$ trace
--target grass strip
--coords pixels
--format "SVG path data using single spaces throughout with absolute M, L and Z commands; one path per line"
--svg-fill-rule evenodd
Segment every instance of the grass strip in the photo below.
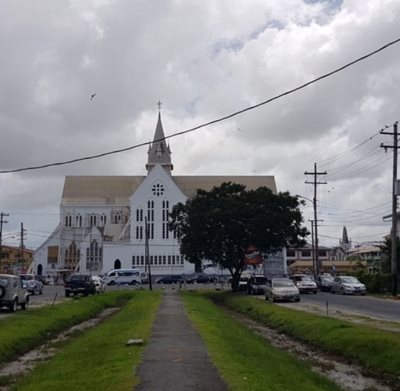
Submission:
M 207 292 L 206 295 L 216 303 L 223 304 L 229 308 L 237 311 L 293 337 L 311 344 L 330 353 L 334 353 L 357 362 L 376 374 L 385 374 L 396 377 L 400 376 L 400 341 L 398 333 L 394 332 L 379 330 L 368 326 L 358 325 L 342 320 L 324 317 L 304 312 L 281 307 L 262 300 L 247 296 L 230 293 Z
M 118 312 L 96 327 L 84 333 L 66 346 L 49 361 L 36 367 L 33 372 L 15 385 L 14 390 L 44 391 L 49 390 L 83 390 L 87 391 L 94 390 L 132 390 L 139 380 L 135 375 L 136 367 L 140 364 L 144 346 L 127 346 L 126 342 L 133 338 L 143 338 L 146 342 L 151 334 L 151 329 L 161 297 L 160 292 L 135 291 L 133 299 Z
M 120 305 L 132 297 L 132 292 L 128 291 L 119 291 L 117 292 L 108 292 L 103 295 L 84 297 L 66 301 L 65 303 L 17 312 L 8 318 L 1 320 L 0 325 L 0 363 L 6 362 L 13 358 L 26 352 L 46 341 L 60 332 L 76 324 L 95 316 L 106 308 Z
M 307 365 L 295 359 L 288 354 L 271 346 L 261 337 L 253 333 L 247 328 L 223 312 L 213 303 L 200 293 L 196 292 L 186 292 L 182 294 L 190 318 L 200 333 L 207 346 L 211 358 L 231 390 L 241 390 L 298 391 L 299 389 L 308 391 L 339 390 L 337 386 L 325 378 L 311 371 Z

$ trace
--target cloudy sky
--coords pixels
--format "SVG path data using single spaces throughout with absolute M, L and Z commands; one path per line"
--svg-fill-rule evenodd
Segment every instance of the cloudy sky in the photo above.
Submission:
M 162 118 L 166 135 L 187 129 L 251 106 L 316 78 L 400 38 L 400 0 L 228 0 L 85 0 L 2 0 L 0 4 L 0 170 L 10 170 L 84 157 L 131 146 L 151 140 L 154 134 L 158 109 L 155 102 L 162 100 Z M 328 174 L 317 178 L 328 183 L 318 187 L 320 245 L 336 245 L 345 224 L 353 243 L 377 240 L 390 231 L 390 223 L 383 223 L 381 217 L 391 213 L 392 153 L 379 147 L 380 143 L 391 144 L 391 136 L 379 135 L 379 130 L 399 119 L 400 42 L 341 72 L 297 92 L 228 120 L 170 140 L 175 175 L 275 175 L 278 190 L 313 198 L 313 185 L 303 183 L 313 179 L 303 173 L 313 171 L 315 165 Z M 58 224 L 58 212 L 65 175 L 145 175 L 147 146 L 131 151 L 83 162 L 38 170 L 0 174 L 0 211 L 9 214 L 3 229 L 3 244 L 17 244 L 21 222 L 26 230 L 25 243 L 32 248 L 37 248 Z M 304 212 L 305 225 L 313 218 L 311 204 L 308 200 Z

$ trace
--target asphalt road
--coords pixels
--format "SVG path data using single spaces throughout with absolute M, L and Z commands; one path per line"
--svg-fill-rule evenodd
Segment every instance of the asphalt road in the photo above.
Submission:
M 388 321 L 400 322 L 400 300 L 396 301 L 368 296 L 333 295 L 325 292 L 319 292 L 315 295 L 311 294 L 301 294 L 301 304 L 307 304 L 321 307 L 325 310 L 327 300 L 329 309 L 339 311 L 356 315 L 372 317 Z M 64 295 L 64 289 L 62 285 L 54 286 L 48 286 L 44 286 L 43 295 L 39 295 L 31 296 L 31 305 L 34 307 L 43 304 L 50 304 L 61 301 L 66 299 Z M 175 290 L 180 289 L 178 285 L 161 285 L 154 284 L 153 289 L 162 289 Z M 192 289 L 215 288 L 213 284 L 197 284 L 195 285 L 191 284 L 186 287 Z M 129 289 L 137 289 L 137 287 L 131 286 L 112 287 L 107 286 L 106 290 Z M 0 309 L 0 319 L 9 315 L 6 309 Z M 282 305 L 296 307 L 296 303 Z M 144 289 L 148 289 L 147 285 Z
M 319 292 L 315 295 L 311 294 L 301 294 L 301 302 L 305 304 L 311 304 L 326 308 L 326 304 L 328 301 L 328 308 L 330 309 L 352 314 L 356 315 L 372 317 L 388 321 L 393 321 L 400 322 L 400 300 L 393 300 L 373 297 L 371 296 L 362 296 L 340 295 L 323 292 Z M 295 306 L 296 302 L 292 305 Z

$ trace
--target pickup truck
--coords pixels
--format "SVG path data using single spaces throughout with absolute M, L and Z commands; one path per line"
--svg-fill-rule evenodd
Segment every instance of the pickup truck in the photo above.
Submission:
M 89 275 L 72 275 L 65 281 L 64 286 L 65 292 L 65 296 L 68 297 L 72 294 L 75 295 L 81 293 L 86 296 L 90 294 L 96 294 L 96 288 L 94 283 Z

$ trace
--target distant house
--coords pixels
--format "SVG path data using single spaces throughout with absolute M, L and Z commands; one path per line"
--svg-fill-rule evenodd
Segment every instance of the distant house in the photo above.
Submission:
M 2 245 L 0 255 L 0 272 L 3 273 L 16 274 L 29 272 L 33 261 L 34 251 L 26 248 L 21 249 L 21 247 Z
M 289 269 L 291 273 L 301 273 L 314 274 L 314 269 L 313 260 L 314 258 L 313 253 L 313 249 L 312 245 L 307 243 L 305 246 L 298 248 L 289 247 L 286 252 L 287 260 L 287 264 Z M 332 266 L 331 257 L 331 247 L 319 246 L 318 255 L 319 260 L 320 264 L 320 271 L 327 269 L 328 265 Z
M 372 270 L 376 270 L 380 269 L 380 265 L 384 255 L 382 249 L 378 244 L 368 243 L 362 243 L 355 246 L 355 248 L 350 249 L 347 254 L 349 259 L 359 259 L 366 263 L 367 268 Z

